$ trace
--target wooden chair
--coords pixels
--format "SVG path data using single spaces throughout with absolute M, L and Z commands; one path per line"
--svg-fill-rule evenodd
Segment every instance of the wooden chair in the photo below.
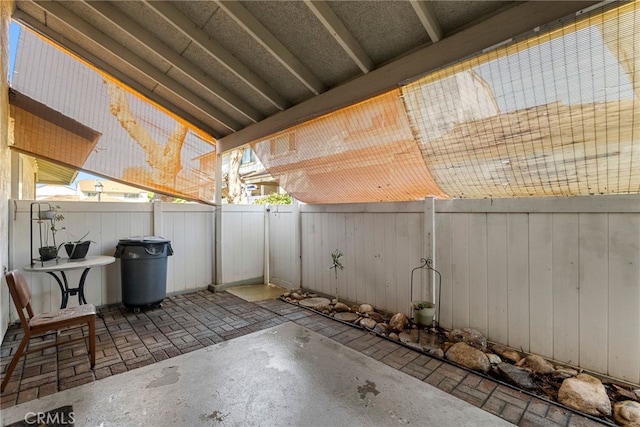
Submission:
M 1 385 L 0 392 L 4 390 L 20 358 L 24 355 L 44 349 L 85 339 L 84 334 L 80 337 L 58 343 L 58 334 L 60 330 L 70 327 L 88 325 L 89 351 L 92 369 L 95 365 L 95 328 L 96 310 L 94 305 L 86 304 L 76 307 L 65 308 L 55 312 L 45 313 L 35 315 L 30 303 L 31 295 L 27 281 L 23 274 L 15 270 L 6 274 L 6 279 L 12 299 L 19 314 L 21 325 L 24 331 L 24 336 L 8 367 Z M 25 351 L 31 338 L 53 332 L 57 333 L 54 343 L 41 346 Z

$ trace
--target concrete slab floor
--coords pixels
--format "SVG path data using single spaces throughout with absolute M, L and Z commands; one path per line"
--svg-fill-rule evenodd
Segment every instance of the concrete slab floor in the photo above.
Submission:
M 295 323 L 286 323 L 272 328 L 257 332 L 144 367 L 8 408 L 2 412 L 5 424 L 20 421 L 29 413 L 48 411 L 66 405 L 72 405 L 76 426 L 207 426 L 211 425 L 234 426 L 286 426 L 379 426 L 402 425 L 437 426 L 498 426 L 511 424 L 468 403 Z

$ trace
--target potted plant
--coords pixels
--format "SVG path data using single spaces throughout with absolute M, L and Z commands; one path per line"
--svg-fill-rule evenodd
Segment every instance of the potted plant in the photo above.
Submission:
M 436 311 L 436 307 L 434 303 L 427 301 L 413 301 L 412 304 L 414 319 L 417 324 L 424 326 L 432 326 L 434 317 Z
M 45 230 L 44 237 L 43 246 L 38 249 L 42 261 L 46 261 L 57 258 L 59 248 L 56 244 L 55 236 L 58 231 L 65 229 L 65 227 L 59 224 L 66 218 L 56 210 L 60 206 L 56 206 L 44 211 L 39 212 L 38 218 L 38 222 L 42 224 L 46 221 L 50 221 L 50 226 Z M 51 233 L 51 244 L 49 239 Z M 42 232 L 41 237 L 42 239 Z
M 84 240 L 90 232 L 87 232 L 79 239 L 72 241 L 63 242 L 58 248 L 64 246 L 67 253 L 69 259 L 84 259 L 90 247 L 90 244 L 95 242 L 88 240 Z
M 42 210 L 38 212 L 38 219 L 41 220 L 50 220 L 54 218 L 57 212 L 56 208 L 58 208 L 58 206 L 54 207 L 50 206 L 48 210 Z

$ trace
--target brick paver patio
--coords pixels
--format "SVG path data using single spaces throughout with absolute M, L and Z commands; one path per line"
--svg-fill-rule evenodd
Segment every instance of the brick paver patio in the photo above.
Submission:
M 102 318 L 97 321 L 97 356 L 95 369 L 91 371 L 86 348 L 83 342 L 30 354 L 19 363 L 1 399 L 2 409 L 57 392 L 101 379 L 227 340 L 291 321 L 323 335 L 513 423 L 522 426 L 594 426 L 607 424 L 575 413 L 552 403 L 529 395 L 482 376 L 413 350 L 365 331 L 328 318 L 306 309 L 277 300 L 250 303 L 226 292 L 202 291 L 166 298 L 162 309 L 147 310 L 137 314 L 127 311 L 121 304 L 101 308 Z M 22 336 L 20 326 L 11 326 L 1 347 L 3 373 Z M 70 338 L 68 333 L 60 339 Z

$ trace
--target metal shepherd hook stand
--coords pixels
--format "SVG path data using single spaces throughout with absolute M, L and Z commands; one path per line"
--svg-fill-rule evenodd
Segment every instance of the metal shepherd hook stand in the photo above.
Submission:
M 437 307 L 436 315 L 436 319 L 434 322 L 434 328 L 439 326 L 441 291 L 441 276 L 440 272 L 432 267 L 432 260 L 430 259 L 421 258 L 421 265 L 411 270 L 411 293 L 410 298 L 413 298 L 413 286 L 414 272 L 417 270 L 426 268 L 428 270 L 435 272 L 438 276 L 438 296 L 436 305 Z

